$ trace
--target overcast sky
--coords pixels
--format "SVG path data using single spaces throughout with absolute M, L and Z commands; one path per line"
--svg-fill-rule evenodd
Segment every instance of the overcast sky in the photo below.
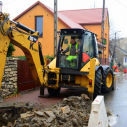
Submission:
M 109 12 L 109 17 L 112 22 L 114 29 L 114 33 L 117 32 L 118 34 L 117 33 L 117 37 L 127 37 L 127 0 L 105 0 L 105 7 L 107 7 Z M 103 6 L 103 0 L 58 0 L 58 10 L 67 10 L 80 9 L 97 8 L 102 8 Z M 0 0 L 1 1 L 3 2 L 3 6 L 2 8 L 3 12 L 6 12 L 10 14 L 10 19 L 12 19 L 14 18 L 26 9 L 37 1 L 38 0 Z M 46 5 L 52 8 L 54 8 L 54 0 L 41 0 L 39 1 Z M 122 32 L 118 32 L 116 31 L 120 31 Z

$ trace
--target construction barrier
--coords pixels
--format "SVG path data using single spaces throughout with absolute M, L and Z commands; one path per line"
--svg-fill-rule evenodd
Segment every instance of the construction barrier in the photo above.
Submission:
M 108 127 L 108 120 L 105 106 L 104 101 L 104 96 L 97 96 L 93 102 L 92 105 L 92 107 L 89 120 L 88 127 Z
M 127 68 L 125 68 L 124 71 L 124 73 L 127 73 Z

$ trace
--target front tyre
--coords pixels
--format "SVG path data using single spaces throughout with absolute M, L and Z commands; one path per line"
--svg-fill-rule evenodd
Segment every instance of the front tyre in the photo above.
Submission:
M 113 72 L 109 67 L 104 73 L 102 81 L 103 82 L 102 87 L 102 92 L 106 93 L 110 92 L 113 88 Z
M 93 99 L 95 99 L 97 95 L 100 95 L 101 93 L 101 70 L 99 68 L 95 73 L 95 83 L 94 90 Z
M 60 92 L 60 87 L 56 89 L 50 88 L 46 88 L 48 89 L 48 93 L 52 96 L 58 96 Z

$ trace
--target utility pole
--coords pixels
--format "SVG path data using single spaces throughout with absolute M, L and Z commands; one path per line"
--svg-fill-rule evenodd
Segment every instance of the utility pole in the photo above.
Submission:
M 57 34 L 58 24 L 58 20 L 57 7 L 57 0 L 54 0 L 54 57 L 56 57 L 57 53 Z
M 122 32 L 121 31 L 117 31 L 116 33 L 115 31 L 115 37 L 114 50 L 112 59 L 113 63 L 115 59 L 116 47 L 117 47 L 116 42 L 116 35 L 118 32 Z
M 2 1 L 0 1 L 0 13 L 2 13 Z
M 115 42 L 114 46 L 113 59 L 113 63 L 115 59 L 115 57 L 116 45 L 116 31 L 115 34 Z
M 101 50 L 103 51 L 103 46 L 104 34 L 104 20 L 105 8 L 105 0 L 103 0 L 103 4 L 102 17 L 102 22 L 101 31 L 101 35 L 102 45 L 100 47 Z M 101 61 L 100 61 L 102 65 L 102 61 L 103 61 L 101 56 Z M 104 53 L 105 52 L 103 52 L 103 53 Z

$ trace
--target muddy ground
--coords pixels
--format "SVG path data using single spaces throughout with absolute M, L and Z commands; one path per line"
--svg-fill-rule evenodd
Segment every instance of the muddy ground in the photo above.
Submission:
M 44 109 L 35 109 L 35 106 L 28 103 L 27 103 L 24 105 L 17 104 L 12 106 L 6 107 L 1 107 L 0 112 L 0 119 L 3 123 L 4 126 L 11 127 L 76 127 L 74 126 L 81 127 L 86 127 L 88 124 L 89 117 L 91 109 L 91 102 L 87 95 L 83 94 L 80 96 L 71 96 L 67 98 L 64 98 L 63 100 L 52 106 Z

